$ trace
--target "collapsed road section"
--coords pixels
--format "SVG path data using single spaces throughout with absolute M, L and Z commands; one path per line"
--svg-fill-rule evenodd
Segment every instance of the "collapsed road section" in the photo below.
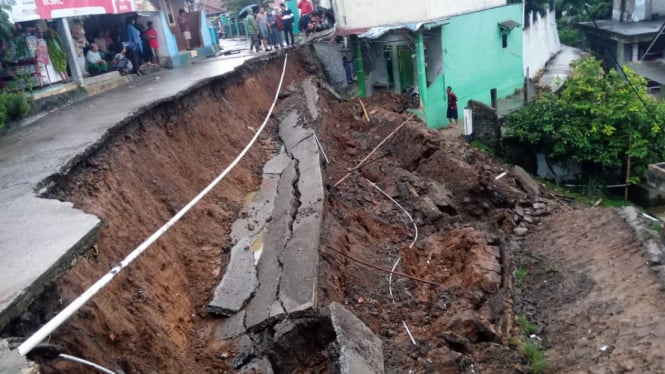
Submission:
M 596 276 L 602 267 L 576 263 L 576 241 L 591 245 L 589 221 L 609 213 L 612 235 L 627 244 L 611 248 L 642 272 L 640 247 L 631 228 L 612 211 L 582 210 L 577 214 L 521 170 L 500 163 L 456 137 L 428 129 L 404 111 L 406 98 L 388 93 L 365 99 L 340 99 L 325 82 L 314 54 L 306 46 L 290 54 L 282 92 L 268 127 L 244 160 L 195 208 L 65 324 L 32 356 L 46 373 L 90 373 L 81 365 L 60 360 L 46 353 L 63 352 L 88 359 L 117 373 L 322 372 L 361 373 L 504 373 L 527 372 L 536 365 L 522 347 L 529 344 L 552 354 L 552 367 L 561 372 L 577 369 L 571 363 L 573 357 L 591 357 L 598 368 L 650 368 L 662 363 L 657 351 L 647 347 L 644 330 L 665 337 L 643 317 L 638 329 L 625 323 L 621 332 L 633 331 L 645 360 L 627 363 L 632 352 L 625 344 L 595 341 L 578 322 L 574 330 L 568 323 L 573 314 L 588 316 L 598 330 L 607 314 L 626 309 L 610 279 L 628 277 L 627 271 L 615 271 L 610 276 L 589 278 L 555 269 L 581 269 Z M 2 337 L 26 337 L 70 302 L 196 195 L 249 141 L 268 111 L 281 70 L 281 61 L 260 61 L 154 108 L 119 129 L 66 175 L 55 181 L 47 196 L 69 202 L 102 220 L 96 243 L 56 282 L 18 318 L 2 328 Z M 647 285 L 650 297 L 659 291 L 653 273 L 631 278 L 635 288 Z M 602 264 L 605 252 L 598 247 L 584 257 Z M 559 318 L 545 318 L 558 307 L 570 312 Z M 651 318 L 663 302 L 652 298 Z M 568 341 L 578 338 L 582 341 L 572 353 Z M 558 329 L 549 337 L 547 323 Z M 614 359 L 609 347 L 623 354 Z M 583 296 L 595 296 L 588 304 Z

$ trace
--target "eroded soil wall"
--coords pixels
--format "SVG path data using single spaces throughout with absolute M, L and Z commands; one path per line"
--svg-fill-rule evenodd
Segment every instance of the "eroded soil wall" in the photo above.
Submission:
M 282 69 L 282 58 L 273 61 L 250 63 L 236 72 L 211 82 L 169 102 L 162 103 L 117 129 L 96 152 L 77 166 L 52 189 L 50 196 L 74 202 L 76 207 L 100 217 L 103 223 L 96 247 L 83 258 L 53 287 L 46 317 L 65 306 L 111 268 L 187 203 L 238 155 L 263 120 L 274 96 Z M 64 346 L 66 352 L 126 373 L 191 373 L 218 372 L 227 368 L 226 362 L 219 359 L 220 349 L 214 339 L 214 320 L 206 320 L 205 307 L 227 261 L 228 234 L 235 215 L 245 203 L 246 196 L 259 186 L 262 166 L 276 150 L 274 126 L 270 126 L 244 160 L 197 206 L 54 334 L 50 342 Z M 44 363 L 45 372 L 89 372 L 81 366 L 58 361 Z M 292 53 L 284 82 L 285 86 L 298 77 L 299 61 Z M 32 320 L 12 326 L 16 335 L 26 333 Z

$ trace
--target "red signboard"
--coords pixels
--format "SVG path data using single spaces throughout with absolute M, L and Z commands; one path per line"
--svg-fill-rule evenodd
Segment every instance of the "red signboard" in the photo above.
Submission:
M 37 0 L 36 2 L 39 14 L 42 19 L 48 19 L 87 15 L 98 14 L 113 14 L 133 12 L 137 10 L 134 0 Z

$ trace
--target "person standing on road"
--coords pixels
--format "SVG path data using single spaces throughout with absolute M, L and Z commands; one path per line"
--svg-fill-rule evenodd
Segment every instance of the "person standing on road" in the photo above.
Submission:
M 261 50 L 259 38 L 260 38 L 258 25 L 252 9 L 248 13 L 246 24 L 247 29 L 247 33 L 250 38 L 250 53 L 256 48 L 257 54 Z
M 308 34 L 308 28 L 310 21 L 311 15 L 313 12 L 313 7 L 309 0 L 301 0 L 297 5 L 299 12 L 300 17 L 299 22 L 299 28 L 300 32 L 304 32 L 307 37 Z
M 260 6 L 259 12 L 256 18 L 258 24 L 261 42 L 263 46 L 265 51 L 269 51 L 272 50 L 268 48 L 269 28 L 268 20 L 267 19 L 267 15 L 264 8 Z
M 457 97 L 452 90 L 452 89 L 449 85 L 446 90 L 447 94 L 447 117 L 449 121 L 449 127 L 457 127 L 458 125 L 458 114 L 457 101 Z M 455 125 L 453 126 L 453 119 L 455 119 Z
M 147 30 L 145 31 L 145 35 L 148 40 L 149 44 L 149 48 L 151 48 L 152 52 L 152 57 L 154 57 L 154 62 L 158 65 L 160 65 L 158 52 L 159 46 L 158 36 L 152 21 L 147 21 Z
M 134 71 L 137 75 L 141 75 L 140 69 L 141 61 L 141 57 L 143 53 L 142 47 L 143 48 L 139 30 L 134 26 L 134 20 L 131 16 L 127 20 L 127 24 L 126 28 L 127 32 L 127 38 L 128 40 L 125 46 L 128 57 L 132 63 Z
M 271 9 L 268 17 L 268 21 L 270 28 L 270 43 L 274 49 L 283 48 L 282 31 L 283 27 L 281 16 L 273 10 Z
M 291 10 L 287 8 L 285 3 L 280 3 L 281 12 L 281 16 L 282 20 L 284 37 L 286 41 L 287 47 L 290 46 L 295 45 L 293 32 L 294 16 Z
M 185 40 L 186 48 L 187 50 L 191 50 L 191 45 L 190 45 L 192 37 L 190 31 L 188 19 L 187 19 L 185 10 L 184 9 L 180 9 L 179 11 L 178 22 L 179 27 L 182 33 Z

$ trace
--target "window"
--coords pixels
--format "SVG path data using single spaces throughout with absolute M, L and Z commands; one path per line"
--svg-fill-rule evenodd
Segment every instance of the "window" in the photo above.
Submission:
M 507 48 L 508 44 L 508 35 L 506 33 L 502 33 L 501 35 L 502 43 L 502 48 Z
M 167 21 L 169 25 L 174 26 L 176 22 L 175 21 L 174 13 L 173 12 L 172 5 L 170 0 L 162 0 L 161 3 L 162 8 L 165 14 Z

